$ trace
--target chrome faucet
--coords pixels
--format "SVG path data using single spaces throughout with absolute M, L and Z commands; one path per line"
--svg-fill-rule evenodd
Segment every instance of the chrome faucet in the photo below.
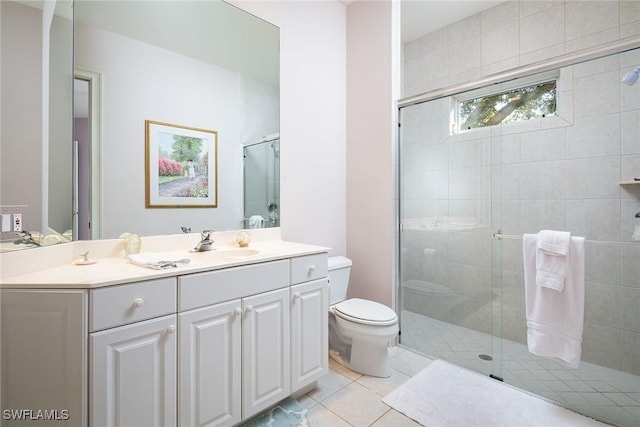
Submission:
M 211 251 L 214 240 L 210 237 L 214 230 L 203 230 L 201 233 L 201 241 L 194 247 L 193 251 L 198 252 Z
M 35 246 L 41 246 L 38 242 L 37 243 L 30 232 L 26 230 L 24 230 L 20 233 L 22 233 L 22 237 L 15 240 L 14 239 L 14 244 L 23 244 Z

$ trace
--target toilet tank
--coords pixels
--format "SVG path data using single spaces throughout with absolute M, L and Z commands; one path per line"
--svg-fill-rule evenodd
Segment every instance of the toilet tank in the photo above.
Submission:
M 335 257 L 329 257 L 328 262 L 328 272 L 330 284 L 330 305 L 332 305 L 347 299 L 347 293 L 350 271 L 352 265 L 352 261 L 345 257 L 337 256 Z

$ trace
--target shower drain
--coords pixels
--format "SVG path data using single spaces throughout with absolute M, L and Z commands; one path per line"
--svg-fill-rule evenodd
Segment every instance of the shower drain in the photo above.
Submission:
M 483 360 L 490 361 L 492 360 L 492 356 L 485 354 L 480 354 L 478 357 Z

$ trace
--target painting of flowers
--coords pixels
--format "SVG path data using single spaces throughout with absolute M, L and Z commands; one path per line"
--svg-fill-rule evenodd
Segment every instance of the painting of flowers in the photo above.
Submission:
M 146 160 L 146 208 L 201 207 L 217 207 L 217 135 L 216 131 L 146 120 L 145 125 Z

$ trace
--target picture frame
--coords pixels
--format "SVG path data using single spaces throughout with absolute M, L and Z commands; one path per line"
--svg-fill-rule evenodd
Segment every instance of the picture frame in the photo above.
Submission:
M 145 120 L 145 208 L 217 208 L 218 171 L 217 164 L 217 152 L 218 136 L 217 131 L 149 120 Z

